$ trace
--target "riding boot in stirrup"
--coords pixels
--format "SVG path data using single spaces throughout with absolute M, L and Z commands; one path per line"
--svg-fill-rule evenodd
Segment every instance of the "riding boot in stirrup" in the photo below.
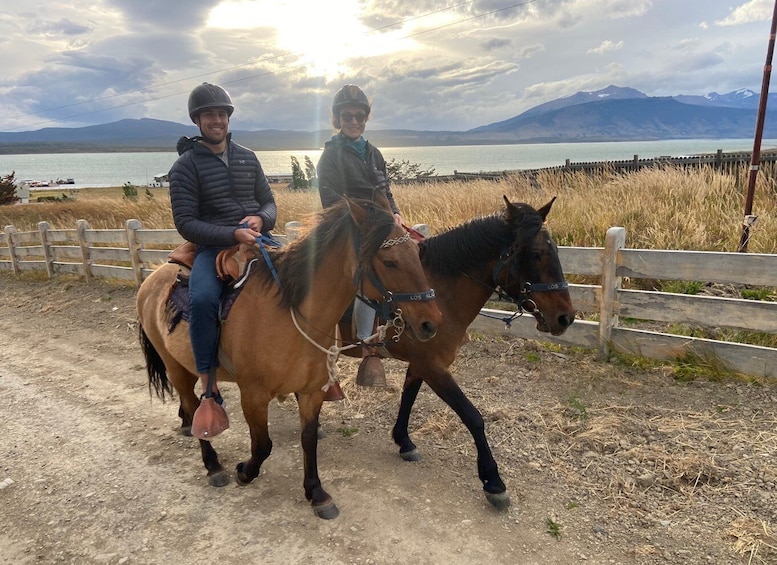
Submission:
M 358 369 L 356 381 L 358 385 L 368 387 L 385 387 L 387 384 L 385 372 L 377 352 L 377 346 L 364 345 L 362 348 L 362 360 Z

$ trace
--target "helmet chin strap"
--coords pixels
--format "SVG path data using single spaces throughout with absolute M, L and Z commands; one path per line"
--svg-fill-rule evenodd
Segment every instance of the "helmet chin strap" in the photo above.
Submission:
M 213 140 L 205 135 L 203 131 L 200 128 L 200 135 L 197 137 L 203 141 L 209 144 L 209 145 L 216 146 L 220 143 L 214 140 Z
M 220 142 L 213 140 L 204 134 L 204 132 L 199 127 L 200 135 L 195 138 L 201 140 L 206 143 L 213 146 L 218 146 Z M 231 136 L 231 132 L 229 132 L 224 140 L 228 142 Z

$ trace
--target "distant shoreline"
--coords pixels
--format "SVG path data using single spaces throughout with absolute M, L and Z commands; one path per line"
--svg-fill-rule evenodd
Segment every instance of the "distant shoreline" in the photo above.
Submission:
M 489 146 L 487 145 L 506 146 L 575 144 L 598 143 L 621 143 L 704 140 L 722 140 L 728 138 L 708 137 L 701 137 L 618 139 L 591 138 L 581 139 L 531 139 L 523 140 L 475 139 L 433 139 L 429 138 L 397 139 L 389 135 L 384 138 L 378 131 L 367 137 L 369 141 L 382 148 Z M 0 143 L 0 155 L 69 154 L 92 153 L 156 153 L 175 152 L 175 141 L 167 145 L 140 146 L 102 145 L 89 145 L 82 143 Z M 247 141 L 241 142 L 240 132 L 235 132 L 234 141 L 248 147 L 254 151 L 320 151 L 322 146 L 315 147 L 309 144 L 297 144 L 291 143 L 284 147 L 272 146 L 265 144 L 252 144 Z

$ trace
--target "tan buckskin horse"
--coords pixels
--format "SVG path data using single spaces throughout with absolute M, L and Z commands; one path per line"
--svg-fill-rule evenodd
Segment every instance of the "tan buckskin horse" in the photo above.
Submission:
M 455 411 L 472 435 L 477 449 L 477 469 L 487 500 L 498 509 L 510 506 L 510 499 L 487 440 L 483 417 L 459 387 L 448 369 L 466 337 L 467 328 L 494 293 L 518 306 L 518 314 L 528 312 L 536 318 L 538 331 L 562 335 L 574 321 L 575 315 L 555 244 L 544 223 L 555 198 L 538 210 L 525 203 L 512 203 L 504 196 L 505 208 L 499 213 L 471 220 L 444 233 L 424 240 L 420 243 L 422 263 L 428 279 L 435 289 L 444 321 L 436 338 L 425 343 L 409 335 L 398 342 L 387 340 L 385 345 L 390 356 L 408 362 L 399 411 L 392 435 L 403 460 L 418 461 L 421 456 L 408 431 L 411 410 L 423 383 L 427 383 L 438 396 Z M 340 323 L 340 332 L 345 343 L 353 339 L 350 323 Z M 346 355 L 353 355 L 353 350 L 347 350 Z
M 245 486 L 259 475 L 262 463 L 271 454 L 272 442 L 268 433 L 268 403 L 277 396 L 295 394 L 298 400 L 304 458 L 304 491 L 317 517 L 334 519 L 340 511 L 320 483 L 317 466 L 318 420 L 329 376 L 327 350 L 334 345 L 336 324 L 355 297 L 358 286 L 369 299 L 394 302 L 396 320 L 406 322 L 407 332 L 422 342 L 435 337 L 442 318 L 420 263 L 418 245 L 395 223 L 384 198 L 377 204 L 362 200 L 347 200 L 318 214 L 318 221 L 305 236 L 270 255 L 280 286 L 261 255 L 230 312 L 221 332 L 219 381 L 235 382 L 239 386 L 243 413 L 250 429 L 251 457 L 236 466 L 236 482 Z M 137 298 L 141 344 L 146 356 L 149 384 L 163 400 L 174 388 L 180 399 L 179 415 L 185 433 L 200 402 L 193 389 L 198 382 L 186 322 L 182 322 L 169 334 L 166 302 L 179 267 L 168 263 L 155 270 L 140 287 Z M 211 486 L 224 486 L 230 481 L 211 442 L 200 440 L 202 457 Z

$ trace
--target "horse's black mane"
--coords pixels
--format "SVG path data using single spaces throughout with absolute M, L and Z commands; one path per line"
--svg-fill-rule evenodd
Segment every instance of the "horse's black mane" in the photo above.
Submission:
M 270 257 L 278 275 L 281 286 L 281 301 L 283 306 L 297 308 L 307 295 L 314 281 L 313 274 L 325 260 L 334 254 L 347 252 L 345 245 L 353 245 L 352 238 L 357 237 L 358 230 L 350 214 L 347 202 L 344 200 L 306 220 L 306 224 L 313 224 L 309 232 L 286 247 L 270 253 Z M 394 222 L 392 215 L 384 209 L 366 200 L 357 200 L 358 204 L 367 209 L 369 216 L 369 230 L 361 239 L 358 262 L 364 264 L 371 259 L 391 232 Z M 277 285 L 269 269 L 260 267 L 257 271 L 263 285 Z M 264 260 L 260 257 L 260 261 L 264 265 Z
M 502 212 L 482 217 L 475 218 L 438 235 L 428 238 L 421 242 L 421 259 L 424 266 L 437 274 L 445 276 L 457 276 L 463 272 L 468 273 L 499 257 L 501 253 L 510 249 L 514 252 L 525 250 L 543 224 L 543 218 L 528 204 L 515 204 L 520 213 L 509 221 L 505 217 L 506 213 Z

